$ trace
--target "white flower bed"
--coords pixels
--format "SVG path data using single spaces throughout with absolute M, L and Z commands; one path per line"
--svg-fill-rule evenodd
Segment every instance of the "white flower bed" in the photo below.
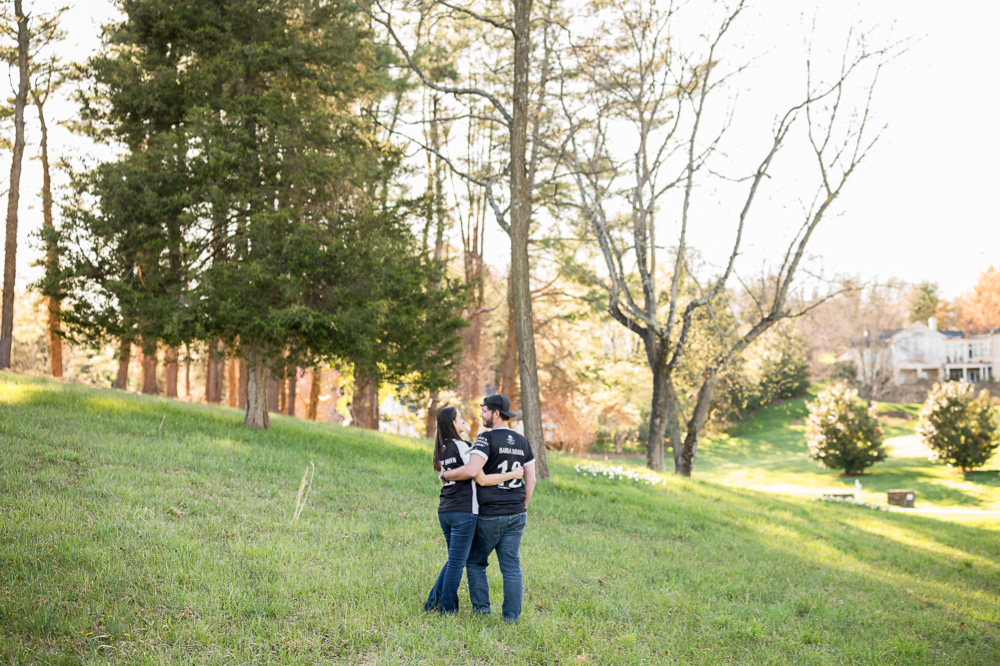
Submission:
M 611 480 L 627 479 L 655 486 L 664 483 L 664 479 L 650 471 L 638 471 L 614 465 L 604 465 L 589 462 L 575 464 L 576 473 L 593 476 L 594 477 L 603 476 Z

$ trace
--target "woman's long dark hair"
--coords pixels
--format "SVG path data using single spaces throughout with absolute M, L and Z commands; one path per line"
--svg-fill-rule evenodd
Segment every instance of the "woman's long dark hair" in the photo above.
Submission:
M 458 411 L 456 407 L 446 407 L 437 412 L 437 421 L 436 436 L 433 457 L 433 465 L 436 472 L 441 471 L 441 457 L 444 450 L 445 443 L 449 440 L 457 440 L 461 438 L 456 428 L 455 423 L 458 415 Z

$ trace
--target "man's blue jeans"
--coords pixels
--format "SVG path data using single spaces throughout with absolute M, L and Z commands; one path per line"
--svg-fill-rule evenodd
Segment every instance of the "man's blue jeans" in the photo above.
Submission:
M 442 569 L 425 605 L 425 610 L 439 609 L 442 614 L 458 613 L 459 604 L 457 592 L 475 534 L 478 516 L 470 513 L 451 512 L 439 514 L 439 520 L 448 548 L 448 560 Z
M 489 587 L 486 571 L 489 556 L 495 549 L 503 581 L 504 597 L 502 607 L 503 619 L 510 622 L 517 622 L 521 613 L 523 590 L 523 580 L 519 555 L 520 544 L 526 525 L 526 512 L 510 516 L 479 517 L 474 539 L 467 563 L 469 591 L 474 612 L 490 613 Z

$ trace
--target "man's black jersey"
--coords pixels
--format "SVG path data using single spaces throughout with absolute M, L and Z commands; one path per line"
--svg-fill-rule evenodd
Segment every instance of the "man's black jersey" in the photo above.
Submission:
M 472 479 L 457 481 L 445 481 L 440 493 L 439 513 L 459 512 L 477 514 L 479 510 L 477 495 L 477 486 Z M 471 454 L 474 450 L 473 445 L 461 440 L 450 440 L 445 443 L 441 458 L 441 463 L 444 470 L 449 471 L 461 467 L 467 463 Z
M 534 464 L 534 456 L 530 445 L 526 438 L 514 431 L 506 428 L 500 428 L 479 434 L 473 446 L 473 452 L 486 455 L 487 459 L 482 471 L 487 475 L 507 473 L 518 467 L 526 467 Z M 500 516 L 515 515 L 526 511 L 525 504 L 526 494 L 523 479 L 513 479 L 495 486 L 478 488 L 479 516 Z

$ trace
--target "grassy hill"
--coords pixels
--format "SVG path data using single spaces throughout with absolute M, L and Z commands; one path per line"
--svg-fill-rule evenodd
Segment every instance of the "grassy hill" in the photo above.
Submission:
M 422 612 L 423 601 L 446 555 L 436 519 L 437 482 L 430 467 L 429 443 L 277 417 L 272 432 L 245 431 L 238 412 L 2 374 L 0 389 L 0 664 L 243 663 L 318 664 L 995 664 L 1000 662 L 1000 530 L 996 522 L 958 523 L 763 493 L 714 482 L 740 451 L 705 446 L 702 479 L 673 479 L 657 487 L 576 475 L 570 458 L 552 456 L 553 481 L 538 486 L 522 551 L 526 579 L 525 612 L 517 626 L 470 615 L 463 584 L 461 614 L 444 618 Z M 298 522 L 292 520 L 302 473 L 315 463 L 311 494 Z M 490 571 L 495 604 L 501 597 L 496 565 Z
M 808 413 L 806 402 L 815 398 L 814 394 L 762 409 L 754 417 L 740 424 L 732 435 L 709 438 L 700 445 L 695 471 L 697 478 L 724 484 L 812 497 L 824 490 L 854 491 L 855 478 L 839 478 L 839 471 L 822 468 L 808 458 L 804 420 Z M 928 460 L 926 453 L 909 450 L 891 450 L 894 444 L 915 444 L 914 428 L 920 405 L 880 403 L 880 412 L 893 415 L 881 418 L 890 453 L 888 460 L 872 466 L 861 479 L 865 500 L 886 502 L 885 490 L 906 488 L 916 490 L 918 507 L 941 507 L 1000 510 L 1000 452 L 980 471 L 964 474 Z M 645 461 L 631 461 L 639 465 Z

